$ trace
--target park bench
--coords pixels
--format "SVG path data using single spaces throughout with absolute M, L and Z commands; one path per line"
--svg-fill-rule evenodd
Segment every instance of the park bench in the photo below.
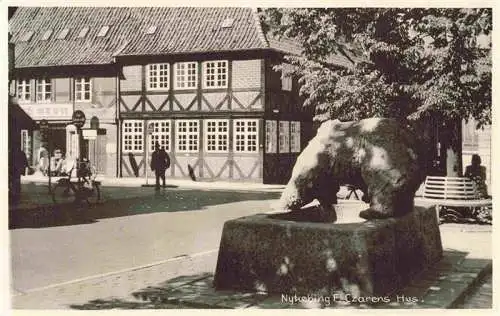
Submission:
M 464 215 L 455 209 L 465 208 L 470 209 L 473 216 L 477 216 L 477 210 L 489 211 L 491 215 L 492 207 L 492 200 L 489 198 L 481 198 L 478 191 L 475 183 L 471 179 L 464 177 L 453 177 L 431 176 L 427 176 L 425 182 L 422 196 L 424 201 L 434 203 L 439 217 L 457 222 Z

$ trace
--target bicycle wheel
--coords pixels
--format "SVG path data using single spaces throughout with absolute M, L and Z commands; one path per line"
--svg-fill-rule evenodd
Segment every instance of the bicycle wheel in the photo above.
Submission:
M 90 204 L 95 204 L 99 202 L 100 200 L 100 185 L 94 182 L 92 182 L 92 189 L 88 191 L 87 200 L 89 203 Z
M 75 191 L 70 182 L 66 180 L 59 180 L 52 189 L 52 198 L 54 203 L 60 203 L 73 202 L 75 199 Z

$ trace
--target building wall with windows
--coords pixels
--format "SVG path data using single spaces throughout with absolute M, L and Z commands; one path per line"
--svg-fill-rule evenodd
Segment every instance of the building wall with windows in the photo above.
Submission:
M 120 111 L 121 141 L 121 176 L 143 176 L 147 171 L 152 177 L 149 162 L 156 140 L 160 143 L 170 155 L 172 163 L 167 175 L 174 177 L 189 177 L 188 164 L 192 167 L 197 178 L 214 179 L 225 179 L 262 181 L 263 174 L 264 78 L 264 59 L 236 60 L 231 58 L 210 59 L 197 56 L 192 58 L 139 65 L 124 65 L 120 82 Z M 153 126 L 149 134 L 148 129 L 149 124 Z
M 270 183 L 283 183 L 288 180 L 294 162 L 310 136 L 307 132 L 311 126 L 311 116 L 302 110 L 302 101 L 298 96 L 298 83 L 292 78 L 284 78 L 272 68 L 278 61 L 267 58 L 259 58 L 243 60 L 229 57 L 222 59 L 210 59 L 198 56 L 183 59 L 123 66 L 119 87 L 120 103 L 119 109 L 120 125 L 120 175 L 124 177 L 153 175 L 148 164 L 156 141 L 171 155 L 171 167 L 167 172 L 170 177 L 189 177 L 188 164 L 192 167 L 197 178 L 216 179 L 249 180 Z M 148 125 L 152 125 L 149 134 Z
M 226 7 L 19 7 L 9 21 L 10 41 L 16 45 L 13 90 L 18 96 L 22 105 L 36 121 L 47 119 L 53 132 L 51 139 L 65 151 L 75 154 L 79 147 L 75 128 L 69 124 L 74 110 L 84 110 L 88 124 L 92 116 L 99 118 L 100 128 L 93 135 L 87 132 L 84 144 L 85 154 L 99 162 L 98 171 L 110 176 L 144 176 L 149 169 L 148 160 L 152 144 L 157 140 L 167 148 L 172 157 L 170 176 L 187 177 L 189 164 L 197 177 L 211 179 L 240 179 L 269 182 L 283 182 L 297 156 L 298 147 L 303 146 L 307 118 L 294 109 L 301 104 L 293 95 L 297 93 L 296 81 L 281 78 L 272 68 L 287 54 L 300 54 L 301 47 L 293 41 L 273 38 L 262 29 L 257 10 L 250 8 Z M 26 146 L 31 146 L 32 162 L 35 163 L 40 134 L 36 131 L 24 137 Z M 267 140 L 267 121 L 272 121 L 269 128 L 275 128 Z M 277 151 L 267 153 L 266 143 Z M 296 134 L 300 129 L 300 139 Z
M 41 146 L 49 147 L 51 153 L 56 149 L 60 149 L 66 157 L 77 157 L 80 149 L 78 136 L 75 128 L 71 123 L 73 111 L 81 110 L 85 113 L 86 123 L 83 129 L 90 129 L 90 121 L 92 117 L 97 117 L 99 121 L 99 128 L 93 136 L 84 136 L 82 147 L 85 156 L 89 158 L 101 175 L 116 176 L 117 172 L 117 156 L 116 99 L 116 75 L 109 71 L 99 72 L 75 70 L 64 73 L 59 69 L 53 68 L 51 69 L 44 69 L 42 73 L 34 71 L 19 71 L 16 78 L 11 81 L 10 88 L 15 94 L 20 105 L 34 120 L 38 125 L 42 119 L 49 122 L 49 139 L 48 144 L 43 145 L 39 128 L 30 132 L 22 130 L 23 147 L 29 159 L 31 165 L 36 166 L 39 161 L 38 153 Z M 71 72 L 71 76 L 66 74 Z
M 271 59 L 268 63 L 266 70 L 266 74 L 269 83 L 266 88 L 266 92 L 269 97 L 268 105 L 267 103 L 264 114 L 265 124 L 265 146 L 264 163 L 266 167 L 264 170 L 264 183 L 286 183 L 291 175 L 292 169 L 298 156 L 303 148 L 305 147 L 312 136 L 312 113 L 301 106 L 304 100 L 299 95 L 299 85 L 295 77 L 283 75 L 286 72 L 280 72 L 274 71 L 274 66 L 282 61 L 275 59 Z M 285 64 L 283 67 L 290 67 Z

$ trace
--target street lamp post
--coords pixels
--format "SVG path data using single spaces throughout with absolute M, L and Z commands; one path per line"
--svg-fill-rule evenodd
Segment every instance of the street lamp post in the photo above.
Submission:
M 149 123 L 148 128 L 147 126 L 146 145 L 146 153 L 145 160 L 146 186 L 148 185 L 148 169 L 149 153 L 150 141 L 151 135 L 154 131 L 154 123 Z

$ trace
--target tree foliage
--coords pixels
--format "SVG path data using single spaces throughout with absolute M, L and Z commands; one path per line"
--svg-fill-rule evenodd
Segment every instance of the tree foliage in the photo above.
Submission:
M 321 121 L 330 118 L 349 120 L 376 116 L 406 119 L 416 119 L 430 114 L 437 115 L 449 121 L 474 118 L 480 126 L 491 123 L 491 47 L 492 9 L 452 9 L 448 8 L 430 9 L 402 8 L 274 8 L 261 11 L 261 20 L 267 32 L 296 40 L 303 46 L 302 56 L 286 56 L 294 74 L 300 78 L 301 92 L 306 98 L 305 106 L 315 107 L 316 119 Z M 341 55 L 350 61 L 349 67 L 335 67 L 331 57 Z

